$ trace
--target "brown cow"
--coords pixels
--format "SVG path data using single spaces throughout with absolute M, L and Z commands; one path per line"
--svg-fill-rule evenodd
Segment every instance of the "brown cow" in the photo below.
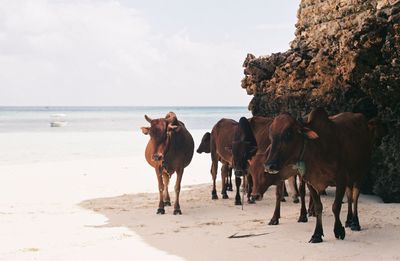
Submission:
M 224 199 L 228 198 L 226 191 L 231 191 L 233 190 L 232 183 L 232 168 L 229 167 L 229 165 L 223 164 L 221 171 L 221 172 L 225 172 L 227 168 L 228 171 L 224 180 L 222 180 L 222 191 L 224 191 L 224 193 L 222 193 Z M 206 132 L 203 136 L 200 144 L 196 152 L 200 154 L 203 153 L 211 153 L 211 144 L 210 142 L 211 138 L 211 134 L 210 132 Z M 213 187 L 212 198 L 213 200 L 218 199 L 215 186 L 215 178 L 213 178 Z
M 283 196 L 284 180 L 275 175 L 265 175 L 263 164 L 266 158 L 266 154 L 265 152 L 270 143 L 270 140 L 268 136 L 269 127 L 272 122 L 272 118 L 260 117 L 255 117 L 248 119 L 242 117 L 239 121 L 239 126 L 236 131 L 234 140 L 232 144 L 232 160 L 236 175 L 249 174 L 248 179 L 250 184 L 251 192 L 250 202 L 254 202 L 254 199 L 261 198 L 270 185 L 276 185 L 276 206 L 273 216 L 268 225 L 275 225 L 279 224 L 280 212 L 280 203 Z M 301 222 L 307 222 L 307 218 L 304 199 L 304 184 L 302 184 L 303 191 L 300 217 L 298 221 Z M 294 175 L 289 179 L 293 190 L 298 187 L 295 185 L 296 171 L 291 168 L 285 169 Z M 254 156 L 254 155 L 257 150 L 259 152 Z
M 332 208 L 335 217 L 334 232 L 336 238 L 345 239 L 345 230 L 340 220 L 340 211 L 344 194 L 347 189 L 349 211 L 346 223 L 353 230 L 360 230 L 357 209 L 360 183 L 368 168 L 371 151 L 371 135 L 365 118 L 362 114 L 346 112 L 329 118 L 325 110 L 320 108 L 312 111 L 305 126 L 288 114 L 281 114 L 275 118 L 270 127 L 270 134 L 271 143 L 264 169 L 271 174 L 277 174 L 282 178 L 287 178 L 288 173 L 281 171 L 284 166 L 295 166 L 302 175 L 308 186 L 312 197 L 317 218 L 316 226 L 310 242 L 315 243 L 322 242 L 323 231 L 322 222 L 322 205 L 319 194 L 328 186 L 336 186 L 335 199 Z M 351 208 L 354 201 L 354 210 Z
M 225 118 L 218 121 L 214 126 L 211 133 L 207 133 L 203 136 L 202 141 L 198 149 L 198 152 L 201 153 L 202 151 L 206 152 L 210 151 L 212 160 L 211 171 L 213 182 L 212 195 L 212 199 L 216 199 L 218 198 L 216 190 L 216 179 L 218 166 L 218 162 L 221 162 L 222 164 L 221 172 L 222 180 L 225 181 L 231 172 L 232 170 L 232 154 L 225 147 L 231 146 L 238 123 L 231 119 L 225 119 Z M 228 198 L 227 191 L 227 186 L 225 182 L 222 182 L 222 195 L 224 199 Z M 241 201 L 240 196 L 239 189 L 237 186 L 237 190 L 235 200 L 235 205 L 241 205 Z M 208 139 L 210 146 L 209 150 L 205 147 L 207 147 Z M 236 186 L 238 183 L 236 180 Z
M 145 119 L 152 125 L 149 127 L 142 127 L 141 130 L 146 135 L 151 135 L 145 151 L 145 157 L 147 161 L 155 170 L 157 175 L 159 191 L 159 206 L 156 214 L 165 214 L 164 205 L 171 205 L 168 190 L 168 186 L 171 175 L 175 172 L 177 173 L 177 177 L 175 187 L 176 198 L 174 206 L 174 215 L 178 214 L 182 214 L 179 202 L 179 197 L 182 177 L 184 170 L 191 162 L 194 150 L 194 142 L 191 135 L 182 122 L 177 119 L 175 113 L 169 112 L 165 118 L 151 119 L 145 114 Z

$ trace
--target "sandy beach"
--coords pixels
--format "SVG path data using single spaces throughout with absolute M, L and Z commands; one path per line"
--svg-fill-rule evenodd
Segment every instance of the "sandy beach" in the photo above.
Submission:
M 232 191 L 228 200 L 211 200 L 211 190 L 209 168 L 209 155 L 195 155 L 193 161 L 184 174 L 181 196 L 182 216 L 174 216 L 170 207 L 163 216 L 155 214 L 158 200 L 156 178 L 152 168 L 144 161 L 143 150 L 148 138 L 137 132 L 110 132 L 0 133 L 1 152 L 0 179 L 0 228 L 1 232 L 0 260 L 146 260 L 158 258 L 165 260 L 220 260 L 226 258 L 233 260 L 289 259 L 324 260 L 350 259 L 357 260 L 399 260 L 400 256 L 397 247 L 400 242 L 400 206 L 396 204 L 383 204 L 377 197 L 361 195 L 359 213 L 362 232 L 353 232 L 347 229 L 345 241 L 335 239 L 333 233 L 333 216 L 331 210 L 334 190 L 328 190 L 328 196 L 323 197 L 324 209 L 323 219 L 325 236 L 324 243 L 315 245 L 307 243 L 314 229 L 315 219 L 311 217 L 306 225 L 297 223 L 299 205 L 291 202 L 282 203 L 280 225 L 268 226 L 274 207 L 274 187 L 269 189 L 263 200 L 254 205 L 244 204 L 244 210 L 234 204 Z M 197 145 L 204 131 L 197 130 L 192 133 Z M 250 234 L 256 235 L 248 238 L 229 239 L 234 233 L 238 236 Z M 344 206 L 341 215 L 343 222 L 347 211 Z M 175 180 L 173 176 L 170 188 L 172 193 Z
M 258 260 L 268 259 L 273 260 L 336 260 L 340 259 L 363 260 L 400 260 L 400 255 L 397 250 L 400 240 L 398 236 L 400 232 L 400 210 L 397 205 L 383 204 L 375 197 L 363 195 L 360 199 L 360 217 L 362 221 L 362 231 L 356 232 L 346 229 L 346 240 L 336 240 L 333 234 L 333 216 L 330 210 L 334 195 L 334 190 L 329 190 L 327 195 L 323 199 L 325 209 L 323 219 L 325 236 L 324 243 L 315 245 L 307 243 L 312 234 L 315 224 L 315 218 L 310 218 L 308 223 L 297 223 L 300 205 L 289 202 L 282 203 L 280 224 L 276 226 L 268 226 L 267 224 L 272 215 L 274 207 L 274 189 L 270 189 L 264 199 L 255 205 L 245 205 L 243 210 L 239 207 L 234 205 L 233 196 L 231 191 L 231 199 L 212 201 L 210 197 L 210 184 L 187 186 L 182 194 L 182 201 L 181 205 L 184 216 L 172 216 L 172 209 L 167 209 L 167 213 L 163 216 L 155 215 L 158 198 L 157 194 L 147 193 L 123 195 L 115 197 L 96 199 L 83 202 L 81 206 L 90 209 L 107 217 L 108 221 L 104 228 L 117 227 L 127 227 L 139 235 L 148 244 L 168 253 L 182 257 L 188 260 L 243 260 L 247 259 Z M 341 216 L 344 222 L 346 210 Z M 252 237 L 239 238 L 248 234 Z

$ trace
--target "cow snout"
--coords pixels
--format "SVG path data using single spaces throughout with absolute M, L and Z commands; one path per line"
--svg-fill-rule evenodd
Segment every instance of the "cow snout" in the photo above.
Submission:
M 278 174 L 279 172 L 278 167 L 276 163 L 277 162 L 270 162 L 272 163 L 268 163 L 264 164 L 265 173 L 266 172 L 270 174 Z
M 163 157 L 162 156 L 161 154 L 153 154 L 152 157 L 153 160 L 156 161 L 161 161 Z

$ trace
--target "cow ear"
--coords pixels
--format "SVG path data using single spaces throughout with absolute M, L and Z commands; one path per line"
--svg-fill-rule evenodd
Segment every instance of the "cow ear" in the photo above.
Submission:
M 231 146 L 227 146 L 226 148 L 225 146 L 225 150 L 230 153 L 232 153 L 232 147 Z
M 305 138 L 312 140 L 319 138 L 318 134 L 314 131 L 305 127 L 304 126 L 302 132 Z
M 143 134 L 148 135 L 150 131 L 150 127 L 141 127 L 141 129 L 143 133 Z

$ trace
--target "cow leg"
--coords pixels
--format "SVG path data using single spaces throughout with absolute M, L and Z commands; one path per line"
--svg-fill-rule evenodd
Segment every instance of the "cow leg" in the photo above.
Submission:
M 223 164 L 221 168 L 221 174 L 223 182 L 222 183 L 222 192 L 221 192 L 223 199 L 227 199 L 229 198 L 227 194 L 227 181 L 229 169 L 229 166 L 227 164 Z
M 169 183 L 170 179 L 170 177 L 165 171 L 162 175 L 164 189 L 163 187 L 163 196 L 164 206 L 171 206 L 170 196 L 168 190 Z
M 342 241 L 345 237 L 345 230 L 340 220 L 340 214 L 342 203 L 343 198 L 345 191 L 345 185 L 341 184 L 337 181 L 336 188 L 335 199 L 333 204 L 332 206 L 332 210 L 334 214 L 335 217 L 334 230 L 335 237 L 338 239 L 342 239 Z
M 350 227 L 352 222 L 353 217 L 352 204 L 352 189 L 350 187 L 346 187 L 346 192 L 348 204 L 348 209 L 347 218 L 345 223 L 345 227 Z
M 286 185 L 284 182 L 283 187 L 283 192 L 281 196 L 281 200 L 282 202 L 286 202 L 286 201 L 285 197 L 289 195 L 288 194 L 286 187 Z
M 218 164 L 218 160 L 216 160 L 212 159 L 211 173 L 213 182 L 212 195 L 212 199 L 214 200 L 218 199 L 217 193 L 216 190 L 216 180 Z
M 301 205 L 300 216 L 298 220 L 298 222 L 308 222 L 307 213 L 307 211 L 305 205 L 305 182 L 301 177 L 300 179 L 300 193 Z
M 352 196 L 353 196 L 353 205 L 354 207 L 353 216 L 350 228 L 354 231 L 360 231 L 361 229 L 359 222 L 358 215 L 358 200 L 360 192 L 359 188 L 355 185 L 354 184 Z
M 183 169 L 179 170 L 177 170 L 177 177 L 175 187 L 175 193 L 176 197 L 174 206 L 174 210 L 173 214 L 175 215 L 179 214 L 180 216 L 182 213 L 180 208 L 179 199 L 181 187 L 181 182 L 183 174 Z
M 316 217 L 316 213 L 315 211 L 313 199 L 311 195 L 311 193 L 309 199 L 308 215 L 309 216 Z
M 278 225 L 279 223 L 280 214 L 280 210 L 281 198 L 283 193 L 284 181 L 282 181 L 278 183 L 276 187 L 276 203 L 274 212 L 273 216 L 268 224 L 269 225 Z
M 157 214 L 165 214 L 164 204 L 163 197 L 163 189 L 164 189 L 162 176 L 162 172 L 156 168 L 156 173 L 158 182 L 159 194 L 159 205 L 157 210 Z
M 235 176 L 236 192 L 235 201 L 235 205 L 242 205 L 240 194 L 241 178 L 237 176 Z
M 284 188 L 283 195 L 285 197 L 289 196 L 288 192 L 287 191 L 286 184 L 284 184 Z
M 249 173 L 247 176 L 247 195 L 248 203 L 251 204 L 255 204 L 256 202 L 256 201 L 255 197 L 252 197 L 251 195 L 254 183 L 253 182 L 252 176 Z
M 228 181 L 227 191 L 233 191 L 232 178 L 232 168 L 229 167 L 228 178 L 227 177 Z
M 297 186 L 296 177 L 297 176 L 293 176 L 289 178 L 288 181 L 290 189 L 292 195 L 291 196 L 294 204 L 295 203 L 299 203 L 299 191 Z
M 228 189 L 229 183 L 228 174 L 223 174 L 222 172 L 222 168 L 221 171 L 222 181 L 224 184 L 226 192 Z M 222 192 L 221 193 L 222 195 Z
M 311 186 L 308 186 L 313 200 L 313 203 L 316 214 L 317 219 L 316 222 L 316 226 L 313 234 L 309 242 L 312 243 L 319 243 L 323 241 L 322 238 L 323 234 L 322 219 L 322 213 L 323 207 L 321 202 L 319 193 Z

